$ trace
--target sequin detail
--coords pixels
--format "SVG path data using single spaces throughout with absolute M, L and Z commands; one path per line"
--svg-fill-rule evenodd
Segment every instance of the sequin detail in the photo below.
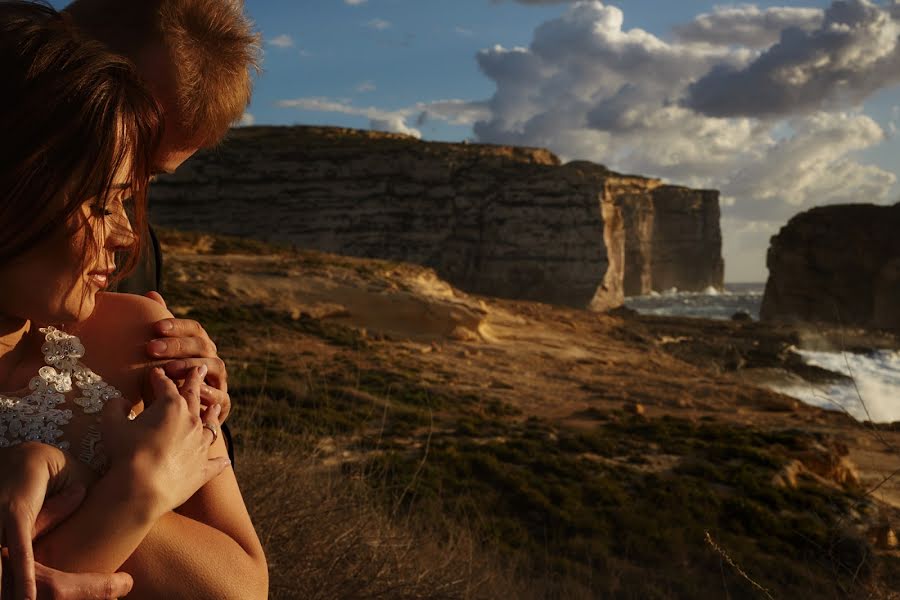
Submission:
M 39 329 L 46 336 L 42 351 L 46 364 L 29 383 L 29 395 L 20 398 L 0 395 L 0 447 L 6 447 L 28 441 L 42 442 L 67 451 L 71 443 L 61 440 L 64 431 L 60 430 L 72 420 L 73 410 L 59 408 L 65 401 L 65 395 L 76 387 L 81 394 L 72 401 L 87 414 L 98 414 L 109 399 L 122 397 L 120 391 L 109 385 L 98 375 L 80 362 L 86 351 L 78 338 L 51 327 Z M 101 447 L 98 430 L 92 425 L 81 446 L 80 459 L 93 467 L 101 462 L 97 455 Z

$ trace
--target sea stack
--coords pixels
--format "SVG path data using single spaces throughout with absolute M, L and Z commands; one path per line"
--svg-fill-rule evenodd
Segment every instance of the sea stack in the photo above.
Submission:
M 866 204 L 819 207 L 797 215 L 772 239 L 767 258 L 769 274 L 760 317 L 770 320 L 815 322 L 835 325 L 894 330 L 900 329 L 900 205 L 882 206 Z

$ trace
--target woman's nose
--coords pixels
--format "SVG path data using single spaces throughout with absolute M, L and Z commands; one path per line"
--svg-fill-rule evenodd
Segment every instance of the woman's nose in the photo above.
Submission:
M 122 251 L 130 249 L 135 245 L 137 238 L 134 232 L 127 214 L 123 210 L 115 215 L 107 229 L 106 243 L 105 246 L 108 250 L 115 251 Z

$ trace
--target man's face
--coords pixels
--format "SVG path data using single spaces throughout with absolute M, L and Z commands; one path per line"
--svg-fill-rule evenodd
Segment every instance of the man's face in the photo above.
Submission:
M 137 63 L 139 71 L 163 109 L 165 124 L 164 134 L 154 160 L 153 171 L 157 174 L 172 174 L 199 149 L 193 143 L 189 142 L 186 134 L 173 117 L 177 113 L 173 92 L 173 71 L 165 50 L 160 46 L 152 46 L 145 49 Z
M 197 148 L 185 150 L 172 150 L 165 153 L 162 147 L 157 155 L 158 157 L 154 164 L 154 171 L 158 174 L 170 174 L 175 172 L 180 165 L 197 152 Z
M 168 127 L 156 155 L 153 166 L 154 173 L 159 174 L 170 174 L 175 172 L 183 163 L 197 152 L 199 148 L 193 147 L 188 143 L 184 143 L 182 137 L 175 132 L 170 133 Z

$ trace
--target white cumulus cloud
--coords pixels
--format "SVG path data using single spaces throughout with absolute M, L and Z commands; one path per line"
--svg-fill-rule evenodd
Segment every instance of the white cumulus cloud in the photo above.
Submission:
M 471 125 L 489 115 L 486 104 L 455 99 L 420 103 L 394 110 L 389 110 L 373 107 L 359 107 L 344 99 L 308 97 L 282 100 L 277 103 L 278 107 L 320 112 L 342 114 L 368 118 L 372 129 L 406 134 L 421 138 L 420 128 L 430 120 L 439 120 L 455 125 Z
M 365 26 L 372 29 L 382 31 L 390 28 L 392 25 L 389 21 L 379 18 L 375 18 L 365 23 Z
M 776 117 L 858 104 L 880 89 L 900 83 L 900 17 L 898 5 L 882 6 L 867 0 L 836 0 L 824 13 L 822 23 L 814 29 L 786 28 L 777 43 L 745 65 L 721 64 L 690 86 L 686 101 L 688 106 L 707 115 L 732 116 Z
M 254 115 L 246 111 L 234 126 L 241 127 L 251 126 L 256 123 L 256 119 Z
M 899 127 L 892 121 L 883 128 L 859 108 L 862 99 L 900 81 L 900 0 L 878 5 L 868 0 L 835 0 L 826 10 L 783 7 L 762 9 L 748 4 L 713 9 L 673 29 L 673 36 L 664 39 L 640 28 L 626 29 L 623 10 L 598 0 L 572 1 L 561 16 L 537 26 L 527 47 L 490 47 L 477 54 L 477 66 L 496 88 L 490 99 L 422 102 L 394 110 L 357 106 L 345 100 L 306 98 L 281 101 L 281 106 L 367 117 L 370 127 L 418 135 L 431 119 L 471 127 L 476 141 L 550 148 L 564 159 L 589 159 L 620 171 L 664 178 L 674 183 L 722 190 L 726 277 L 731 281 L 763 279 L 767 241 L 792 215 L 813 205 L 850 202 L 888 202 L 897 175 L 863 161 L 860 152 L 876 147 Z M 521 4 L 549 4 L 553 2 L 518 0 Z
M 289 48 L 294 46 L 294 42 L 293 38 L 289 35 L 285 34 L 281 34 L 271 39 L 267 40 L 267 43 L 273 46 L 280 48 Z
M 897 179 L 894 174 L 860 161 L 859 152 L 879 145 L 886 137 L 881 127 L 857 108 L 860 98 L 900 80 L 900 64 L 895 65 L 900 5 L 880 6 L 865 0 L 837 0 L 827 9 L 761 9 L 748 5 L 717 9 L 677 28 L 669 42 L 640 28 L 625 29 L 623 10 L 596 0 L 573 3 L 562 16 L 538 26 L 528 47 L 492 47 L 478 54 L 478 65 L 496 88 L 486 107 L 490 115 L 473 125 L 477 140 L 485 142 L 547 147 L 567 159 L 589 159 L 617 170 L 662 177 L 676 183 L 722 190 L 728 278 L 758 277 L 763 271 L 768 237 L 794 213 L 817 204 L 858 201 L 885 202 Z M 853 91 L 840 84 L 837 73 L 854 81 Z M 724 37 L 716 37 L 715 23 Z M 766 83 L 771 76 L 782 83 Z
M 784 30 L 791 28 L 798 28 L 804 30 L 813 30 L 820 27 L 824 19 L 824 11 L 816 8 L 774 7 L 763 9 L 751 4 L 716 6 L 712 12 L 699 15 L 689 23 L 675 28 L 676 37 L 682 41 L 704 43 L 727 46 L 737 45 L 755 48 L 766 48 L 778 42 Z

